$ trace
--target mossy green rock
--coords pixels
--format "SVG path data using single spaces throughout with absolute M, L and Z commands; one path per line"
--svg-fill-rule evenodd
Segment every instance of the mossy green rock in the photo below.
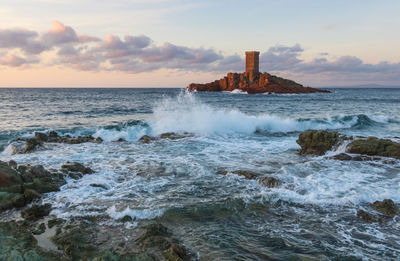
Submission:
M 335 145 L 339 142 L 339 133 L 337 132 L 311 130 L 310 130 L 304 132 L 300 134 L 298 139 L 296 142 L 301 146 L 300 154 L 323 155 Z
M 53 237 L 52 240 L 57 246 L 61 250 L 67 255 L 69 259 L 74 260 L 108 261 L 153 261 L 154 259 L 150 256 L 144 253 L 124 253 L 120 254 L 115 252 L 110 249 L 103 249 L 102 246 L 96 244 L 96 229 L 87 224 L 81 223 L 79 224 L 69 225 L 65 226 L 62 230 Z
M 374 137 L 369 137 L 366 139 L 362 139 L 351 142 L 348 146 L 347 151 L 351 153 L 363 154 L 371 156 L 377 156 L 390 157 L 400 159 L 400 144 L 387 139 L 381 139 Z
M 23 261 L 28 260 L 33 261 L 56 260 L 65 260 L 57 253 L 53 253 L 45 252 L 45 250 L 37 246 L 37 242 L 31 233 L 28 227 L 23 225 L 20 225 L 15 222 L 5 222 L 0 224 L 0 260 L 21 260 Z

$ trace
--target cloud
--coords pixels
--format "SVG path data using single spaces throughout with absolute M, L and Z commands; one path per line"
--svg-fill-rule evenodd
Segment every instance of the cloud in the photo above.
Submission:
M 4 48 L 8 49 L 17 48 L 21 49 L 24 52 L 30 54 L 38 54 L 49 48 L 44 45 L 37 39 L 39 34 L 36 32 L 23 29 L 9 29 L 1 30 L 0 28 L 0 48 Z
M 302 62 L 302 60 L 298 58 L 304 50 L 299 44 L 292 46 L 285 46 L 279 45 L 269 48 L 266 52 L 261 54 L 260 59 L 260 66 L 269 70 L 286 70 L 287 68 L 291 68 L 298 64 Z
M 158 44 L 146 35 L 127 35 L 122 38 L 116 35 L 108 34 L 102 39 L 88 35 L 80 35 L 70 26 L 65 25 L 57 21 L 53 21 L 51 29 L 42 33 L 24 29 L 0 29 L 0 51 L 7 51 L 7 55 L 0 56 L 0 65 L 5 66 L 19 67 L 24 65 L 38 63 L 42 66 L 63 66 L 85 71 L 120 71 L 130 73 L 148 72 L 163 69 L 171 69 L 185 71 L 195 71 L 224 73 L 230 71 L 244 71 L 245 60 L 241 54 L 225 55 L 211 48 L 196 48 L 178 45 L 168 42 Z M 279 45 L 273 46 L 260 54 L 260 69 L 273 73 L 317 77 L 321 79 L 341 79 L 345 78 L 352 79 L 392 79 L 396 81 L 400 80 L 400 63 L 390 63 L 385 61 L 375 64 L 366 63 L 356 56 L 344 56 L 330 59 L 329 53 L 319 53 L 317 58 L 307 61 L 302 58 L 304 50 L 300 43 L 291 46 Z M 45 59 L 42 53 L 51 52 Z
M 35 63 L 39 62 L 38 61 L 33 59 L 34 60 L 29 60 L 29 61 L 16 55 L 11 54 L 7 54 L 6 56 L 1 59 L 0 60 L 0 64 L 5 66 L 16 67 L 21 67 L 19 66 Z

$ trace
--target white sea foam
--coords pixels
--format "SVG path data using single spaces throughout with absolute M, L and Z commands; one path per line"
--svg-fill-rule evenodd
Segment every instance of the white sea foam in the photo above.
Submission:
M 253 115 L 246 114 L 236 109 L 231 109 L 215 108 L 199 101 L 190 93 L 183 93 L 176 98 L 172 99 L 166 99 L 158 106 L 154 110 L 154 119 L 150 124 L 153 134 L 157 135 L 164 132 L 193 132 L 201 135 L 239 133 L 251 134 L 258 130 L 270 132 L 284 132 L 303 131 L 309 129 L 332 129 L 349 128 L 353 126 L 357 123 L 358 117 L 354 116 L 349 120 L 345 121 L 333 118 L 329 118 L 322 120 L 313 119 L 303 120 L 288 118 L 284 118 L 274 115 L 267 114 Z
M 94 138 L 101 137 L 105 142 L 115 141 L 119 139 L 123 139 L 129 141 L 136 141 L 141 137 L 146 134 L 146 129 L 140 126 L 129 126 L 119 130 L 112 130 L 101 128 L 96 131 L 93 135 Z
M 140 219 L 153 219 L 155 218 L 163 215 L 165 211 L 164 209 L 132 209 L 128 207 L 120 211 L 117 210 L 115 206 L 112 206 L 106 211 L 108 215 L 114 219 L 120 219 L 126 216 L 130 216 L 133 220 Z
M 247 92 L 239 89 L 236 89 L 232 91 L 229 93 L 236 94 L 247 94 Z

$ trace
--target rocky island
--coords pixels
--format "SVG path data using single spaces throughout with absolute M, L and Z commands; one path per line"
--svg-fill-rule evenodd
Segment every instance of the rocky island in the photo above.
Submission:
M 259 52 L 251 51 L 253 52 L 246 52 L 246 72 L 242 73 L 228 73 L 226 77 L 216 81 L 204 84 L 191 83 L 186 89 L 193 91 L 201 91 L 210 92 L 229 91 L 240 90 L 249 94 L 264 93 L 289 93 L 293 94 L 302 93 L 329 92 L 331 91 L 307 87 L 306 87 L 293 81 L 272 75 L 266 72 L 262 73 L 259 72 Z

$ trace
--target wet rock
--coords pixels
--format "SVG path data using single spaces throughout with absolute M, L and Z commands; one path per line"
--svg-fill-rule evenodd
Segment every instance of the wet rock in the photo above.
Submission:
M 327 151 L 332 149 L 334 145 L 336 145 L 339 141 L 339 133 L 337 132 L 311 130 L 310 130 L 304 132 L 300 134 L 298 140 L 296 141 L 301 147 L 301 151 L 300 149 L 299 154 L 303 155 L 304 154 L 319 155 L 324 155 Z
M 341 153 L 339 154 L 338 154 L 332 157 L 333 159 L 337 160 L 348 161 L 353 159 L 353 157 L 345 153 Z
M 91 244 L 94 242 L 92 232 L 88 230 L 87 226 L 81 224 L 78 226 L 73 226 L 65 228 L 62 232 L 55 235 L 51 240 L 57 245 L 60 250 L 63 250 L 66 255 L 71 257 L 74 260 L 78 260 L 84 256 L 88 256 L 92 255 L 91 253 L 96 251 L 96 247 Z
M 164 260 L 162 259 L 178 261 L 183 260 L 189 260 L 190 256 L 184 246 L 178 244 L 175 239 L 172 238 L 170 233 L 166 227 L 160 224 L 151 224 L 146 227 L 146 231 L 135 241 L 138 245 L 143 251 L 147 251 L 156 257 L 157 260 Z
M 61 170 L 71 172 L 78 172 L 84 174 L 93 174 L 94 172 L 93 170 L 88 167 L 86 167 L 82 164 L 77 162 L 68 162 L 61 166 Z
M 122 138 L 120 138 L 115 142 L 126 142 L 126 140 Z
M 254 179 L 256 176 L 256 174 L 252 172 L 240 170 L 234 171 L 220 170 L 222 171 L 218 171 L 217 174 L 222 175 L 234 174 L 237 175 L 245 177 L 247 179 Z
M 65 221 L 65 220 L 58 218 L 54 218 L 56 219 L 52 219 L 47 222 L 48 229 L 49 228 L 51 228 L 55 226 L 58 226 L 64 223 Z
M 33 228 L 32 232 L 34 235 L 39 235 L 44 233 L 46 229 L 46 225 L 43 223 L 42 223 L 34 229 Z
M 193 134 L 185 132 L 186 133 L 180 134 L 173 132 L 166 132 L 168 133 L 163 133 L 158 137 L 161 139 L 167 139 L 174 140 L 190 137 L 194 136 L 193 135 Z
M 59 137 L 58 133 L 54 131 L 50 131 L 49 133 L 49 137 L 54 138 Z
M 15 160 L 10 160 L 8 163 L 9 167 L 14 168 L 12 169 L 17 169 L 18 166 L 17 162 L 13 161 Z
M 400 143 L 394 142 L 390 140 L 386 139 L 381 139 L 374 137 L 369 137 L 366 139 L 360 139 L 352 141 L 347 147 L 347 151 L 350 153 L 363 154 L 371 156 L 377 156 L 390 157 L 400 159 Z
M 377 222 L 382 222 L 382 220 L 378 217 L 379 216 L 373 215 L 363 210 L 358 210 L 357 212 L 357 216 L 361 218 L 365 221 L 370 223 Z
M 38 147 L 44 145 L 42 144 L 46 142 L 53 143 L 79 144 L 87 142 L 100 143 L 104 141 L 99 137 L 95 138 L 90 135 L 88 136 L 84 136 L 72 137 L 68 135 L 63 136 L 59 136 L 56 132 L 52 131 L 47 135 L 42 132 L 35 132 L 35 138 L 19 139 L 11 144 L 12 154 L 24 153 L 28 153 L 33 151 Z
M 111 249 L 102 245 L 96 240 L 99 232 L 97 228 L 87 223 L 78 223 L 76 224 L 70 224 L 63 227 L 63 229 L 59 229 L 57 234 L 53 236 L 51 240 L 55 243 L 59 250 L 62 250 L 69 260 L 91 260 L 95 261 L 106 260 L 127 260 L 153 261 L 153 258 L 145 253 L 128 253 L 130 252 L 117 253 Z M 118 248 L 113 241 L 112 245 L 113 249 Z
M 183 247 L 174 243 L 171 243 L 169 248 L 168 248 L 166 252 L 168 261 L 179 261 L 184 260 L 188 258 L 188 254 L 186 248 Z
M 105 190 L 109 189 L 104 185 L 100 184 L 90 184 L 91 187 L 101 188 Z
M 390 199 L 386 199 L 382 201 L 375 201 L 371 206 L 373 209 L 379 212 L 389 216 L 393 216 L 396 215 L 397 211 L 397 208 L 394 202 Z
M 138 141 L 144 143 L 144 144 L 148 144 L 152 141 L 157 139 L 156 138 L 148 136 L 149 135 L 143 135 Z
M 23 183 L 23 181 L 21 177 L 17 171 L 9 166 L 10 165 L 5 162 L 0 161 L 0 188 L 3 187 L 8 187 L 14 185 Z
M 53 252 L 46 252 L 41 248 L 37 246 L 37 241 L 32 234 L 29 226 L 17 223 L 12 221 L 13 222 L 6 222 L 0 223 L 0 260 L 30 260 L 34 261 L 47 260 L 66 260 L 59 253 Z
M 273 177 L 262 177 L 257 180 L 259 184 L 265 187 L 270 188 L 278 187 L 280 182 L 279 181 L 279 180 Z
M 165 139 L 174 140 L 181 139 L 189 137 L 192 137 L 193 135 L 192 133 L 188 133 L 186 132 L 182 134 L 180 134 L 173 132 L 166 132 L 168 133 L 163 133 L 161 134 L 157 137 L 152 137 L 147 135 L 143 135 L 139 140 L 139 142 L 141 142 L 147 144 L 151 142 L 156 140 Z
M 22 152 L 23 154 L 28 153 L 34 151 L 37 147 L 42 145 L 42 142 L 39 140 L 35 138 L 29 138 L 24 142 L 26 143 L 24 148 Z
M 42 205 L 35 204 L 28 208 L 21 211 L 21 216 L 25 219 L 31 221 L 35 221 L 49 214 L 51 210 L 51 206 L 50 204 L 46 204 Z
M 37 140 L 42 142 L 46 142 L 48 140 L 48 136 L 44 133 L 40 132 L 35 132 L 34 134 Z

